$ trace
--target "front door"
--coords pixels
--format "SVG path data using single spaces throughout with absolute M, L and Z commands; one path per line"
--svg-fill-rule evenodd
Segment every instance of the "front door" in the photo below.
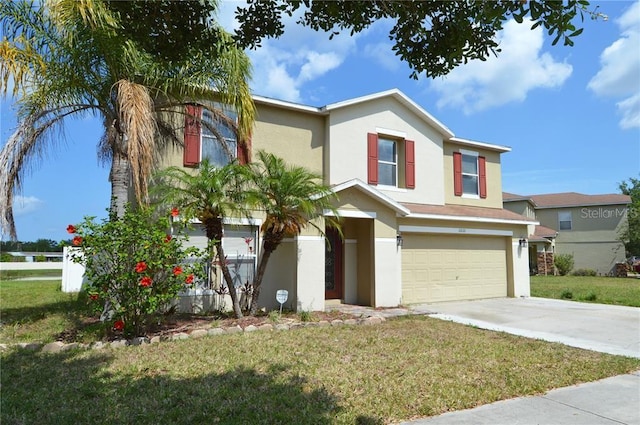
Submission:
M 343 295 L 343 242 L 338 231 L 333 228 L 326 228 L 327 243 L 325 245 L 325 299 L 342 299 Z

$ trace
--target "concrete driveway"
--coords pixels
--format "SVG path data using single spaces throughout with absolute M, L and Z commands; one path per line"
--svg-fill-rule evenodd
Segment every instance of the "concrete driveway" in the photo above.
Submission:
M 422 313 L 437 318 L 475 326 L 485 329 L 500 331 L 522 336 L 554 342 L 558 342 L 571 346 L 601 352 L 640 358 L 640 308 L 586 303 L 538 298 L 506 298 L 419 305 L 410 308 L 416 313 Z

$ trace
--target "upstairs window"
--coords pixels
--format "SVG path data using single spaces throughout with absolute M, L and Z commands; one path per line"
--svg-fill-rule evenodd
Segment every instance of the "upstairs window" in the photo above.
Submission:
M 394 138 L 373 133 L 368 133 L 368 183 L 372 185 L 379 185 L 408 188 L 411 189 L 415 188 L 415 145 L 414 141 L 398 138 Z
M 476 152 L 467 151 L 453 152 L 454 170 L 454 192 L 455 196 L 463 196 L 485 198 L 487 197 L 486 171 L 486 158 L 480 155 Z
M 224 108 L 219 105 L 213 105 L 225 116 L 218 116 L 199 105 L 188 105 L 186 109 L 185 122 L 184 155 L 183 162 L 184 166 L 196 167 L 203 159 L 208 159 L 211 164 L 221 167 L 229 163 L 238 156 L 238 144 L 234 129 L 237 118 L 237 114 L 229 108 Z
M 559 230 L 572 230 L 572 216 L 571 211 L 559 211 L 558 214 Z
M 395 186 L 397 185 L 397 152 L 396 141 L 379 137 L 378 140 L 378 184 L 382 185 Z

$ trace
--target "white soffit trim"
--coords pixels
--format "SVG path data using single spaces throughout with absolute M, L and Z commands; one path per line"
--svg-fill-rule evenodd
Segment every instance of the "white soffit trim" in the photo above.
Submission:
M 396 137 L 404 139 L 408 138 L 407 137 L 407 135 L 405 131 L 396 130 L 378 127 L 376 127 L 376 133 L 384 135 Z
M 262 223 L 262 219 L 248 218 L 242 218 L 226 217 L 222 220 L 224 225 L 245 225 L 260 226 Z M 189 223 L 194 224 L 203 224 L 198 218 L 194 218 L 189 221 Z
M 286 101 L 267 97 L 256 95 L 252 96 L 254 102 L 266 104 L 292 110 L 299 111 L 310 112 L 322 115 L 326 115 L 320 108 L 301 104 Z
M 473 147 L 480 148 L 502 152 L 509 152 L 512 150 L 511 147 L 493 144 L 465 139 L 460 138 L 451 136 L 447 141 L 468 146 Z
M 402 225 L 398 227 L 400 232 L 413 233 L 425 233 L 446 234 L 469 235 L 501 236 L 513 236 L 513 232 L 505 230 L 486 229 L 466 228 L 441 227 L 427 226 L 410 226 Z
M 391 238 L 376 238 L 374 239 L 375 243 L 392 243 L 397 244 L 397 238 L 395 237 Z
M 402 216 L 410 215 L 410 210 L 391 198 L 379 191 L 371 187 L 358 179 L 353 179 L 339 184 L 332 187 L 332 191 L 337 194 L 339 192 L 351 188 L 356 188 L 387 206 Z
M 337 211 L 339 217 L 350 218 L 361 218 L 374 219 L 378 216 L 376 212 L 363 211 L 355 210 L 350 210 L 338 209 Z M 333 212 L 329 210 L 324 210 L 323 215 L 326 216 L 336 216 Z
M 324 239 L 326 239 L 322 236 L 306 236 L 302 235 L 301 237 L 300 235 L 295 237 L 295 240 L 300 241 L 320 241 L 324 242 Z
M 405 217 L 407 218 L 428 219 L 455 221 L 477 222 L 492 223 L 508 224 L 531 225 L 538 225 L 541 224 L 537 221 L 514 220 L 493 218 L 480 217 L 458 216 L 443 215 L 435 214 L 411 214 Z

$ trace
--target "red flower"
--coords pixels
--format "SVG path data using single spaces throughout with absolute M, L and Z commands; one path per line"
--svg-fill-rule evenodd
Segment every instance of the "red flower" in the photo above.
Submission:
M 82 244 L 83 240 L 83 238 L 79 236 L 75 236 L 72 241 L 72 243 L 74 246 L 78 246 Z
M 189 274 L 186 278 L 185 281 L 186 284 L 192 284 L 194 280 L 194 276 L 193 274 Z
M 147 276 L 144 276 L 140 281 L 140 285 L 144 287 L 148 287 L 151 286 L 152 282 L 152 278 Z
M 90 294 L 89 297 L 90 299 L 95 301 L 96 300 L 100 297 L 96 294 Z
M 115 320 L 114 327 L 113 325 L 114 330 L 118 331 L 122 331 L 123 330 L 125 325 L 123 321 L 121 320 L 117 320 L 116 322 Z
M 164 238 L 164 242 L 168 243 L 169 242 L 172 240 L 172 236 L 170 235 L 166 235 L 165 240 Z
M 135 267 L 135 271 L 138 273 L 142 273 L 147 270 L 147 266 L 145 262 L 141 261 L 142 262 L 138 262 Z
M 67 232 L 70 234 L 72 234 L 76 233 L 76 227 L 74 225 L 70 224 L 67 228 Z
M 178 208 L 174 208 L 176 207 L 172 208 L 171 212 L 171 216 L 173 217 L 177 217 L 179 215 L 179 211 Z
M 183 270 L 182 268 L 183 267 L 177 266 L 173 268 L 173 272 L 174 276 L 178 276 L 178 275 L 182 274 Z
M 245 243 L 248 245 L 250 245 L 250 244 L 253 240 L 253 238 L 249 237 L 245 237 L 247 238 L 244 238 Z

